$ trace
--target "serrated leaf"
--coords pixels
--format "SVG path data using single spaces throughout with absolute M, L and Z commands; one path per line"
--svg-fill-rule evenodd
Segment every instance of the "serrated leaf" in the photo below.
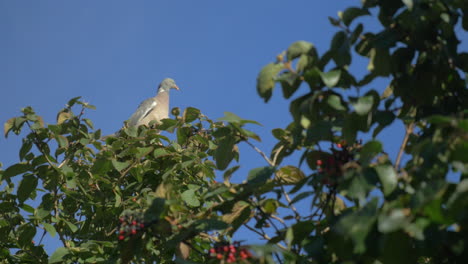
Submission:
M 333 70 L 325 73 L 321 72 L 320 75 L 320 76 L 322 80 L 325 84 L 326 86 L 331 88 L 333 87 L 339 82 L 341 74 L 341 70 Z
M 181 194 L 181 196 L 182 200 L 190 206 L 192 207 L 196 207 L 200 206 L 200 202 L 196 195 L 195 190 L 190 189 L 185 191 Z
M 397 175 L 394 169 L 391 165 L 386 164 L 384 165 L 380 165 L 376 167 L 376 171 L 381 182 L 383 187 L 383 191 L 386 196 L 393 192 L 393 191 L 397 186 Z
M 272 95 L 272 91 L 275 85 L 275 78 L 282 69 L 284 69 L 284 64 L 282 63 L 271 63 L 267 65 L 266 65 L 260 72 L 257 78 L 257 91 L 259 95 L 263 98 L 265 102 L 268 102 Z

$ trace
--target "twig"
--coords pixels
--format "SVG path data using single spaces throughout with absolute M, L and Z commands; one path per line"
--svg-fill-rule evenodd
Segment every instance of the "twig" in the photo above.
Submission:
M 289 206 L 293 211 L 295 215 L 296 220 L 298 220 L 300 219 L 300 215 L 295 207 L 292 203 L 292 201 L 285 189 L 283 185 L 280 186 L 280 187 L 283 194 Z M 274 160 L 274 161 L 271 161 L 266 154 L 250 142 L 247 140 L 244 141 L 250 146 L 265 159 L 270 166 L 276 166 L 275 162 L 276 162 L 276 156 Z
M 274 164 L 273 161 L 270 160 L 266 154 L 250 142 L 247 140 L 244 141 L 250 146 L 264 158 L 270 166 L 275 166 L 275 162 Z
M 249 224 L 244 224 L 245 227 L 255 233 L 263 237 L 264 239 L 268 240 L 272 239 L 265 233 L 263 233 L 248 225 Z M 276 243 L 277 246 L 284 250 L 286 250 L 288 249 L 284 246 L 278 243 Z
M 396 159 L 395 164 L 395 168 L 398 172 L 400 168 L 400 164 L 402 156 L 407 144 L 410 134 L 412 134 L 414 129 L 414 124 L 413 122 L 406 126 L 406 128 L 405 135 Z

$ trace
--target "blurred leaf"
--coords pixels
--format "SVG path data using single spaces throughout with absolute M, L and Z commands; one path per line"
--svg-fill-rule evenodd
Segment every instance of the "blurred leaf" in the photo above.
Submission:
M 305 174 L 298 168 L 290 165 L 288 165 L 281 168 L 276 172 L 276 176 L 280 181 L 281 182 L 285 184 L 295 184 L 299 182 L 305 178 Z
M 277 208 L 278 208 L 280 204 L 279 204 L 278 200 L 274 199 L 266 199 L 261 202 L 261 207 L 263 212 L 269 214 L 276 214 Z
M 250 123 L 254 124 L 261 125 L 261 124 L 253 120 L 249 120 L 243 119 L 233 113 L 229 112 L 224 112 L 224 117 L 220 118 L 218 118 L 218 120 L 232 123 L 236 123 L 242 125 L 247 124 L 245 123 Z
M 29 248 L 36 233 L 36 228 L 30 224 L 26 223 L 20 226 L 15 232 L 18 237 L 17 236 L 17 241 L 21 248 Z
M 332 70 L 332 71 L 325 73 L 320 73 L 320 76 L 322 80 L 325 84 L 326 86 L 331 88 L 335 86 L 339 81 L 340 80 L 341 72 L 340 70 Z
M 10 130 L 14 127 L 15 121 L 16 118 L 12 118 L 6 121 L 8 122 L 5 122 L 4 127 L 4 136 L 7 137 Z
M 181 194 L 181 196 L 182 200 L 192 207 L 196 207 L 200 206 L 200 202 L 195 192 L 195 190 L 190 189 L 185 191 Z
M 305 41 L 297 41 L 290 45 L 288 49 L 287 50 L 287 60 L 290 61 L 301 56 L 306 54 L 311 55 L 315 55 L 316 53 L 315 48 L 313 44 Z
M 234 223 L 237 219 L 243 215 L 244 210 L 251 208 L 249 207 L 251 206 L 247 203 L 243 201 L 237 201 L 239 202 L 235 203 L 230 213 L 227 213 L 223 214 L 222 219 L 224 223 L 230 224 Z M 249 212 L 249 216 L 250 214 L 250 210 L 248 210 Z
M 339 96 L 335 94 L 332 94 L 327 97 L 327 104 L 333 108 L 334 110 L 341 111 L 345 111 L 347 110 L 345 106 L 342 103 L 342 98 Z
M 369 11 L 366 9 L 354 7 L 350 7 L 345 10 L 342 15 L 342 19 L 343 23 L 347 26 L 349 26 L 354 19 L 360 16 L 369 15 L 370 15 Z
M 386 76 L 390 75 L 391 71 L 391 57 L 388 49 L 380 48 L 372 48 L 370 51 L 370 60 L 368 66 L 368 70 L 372 72 L 376 75 L 382 76 Z
M 19 184 L 17 194 L 19 202 L 22 203 L 30 197 L 32 193 L 36 188 L 38 183 L 38 179 L 33 175 L 25 175 Z
M 230 163 L 235 156 L 234 150 L 235 144 L 235 139 L 232 137 L 226 137 L 221 140 L 220 141 L 216 150 L 215 149 L 214 158 L 216 162 L 216 165 L 219 170 L 223 170 L 227 168 Z
M 357 101 L 351 103 L 353 106 L 355 110 L 358 115 L 367 115 L 372 108 L 374 104 L 374 100 L 373 96 L 369 95 L 367 96 L 365 96 L 357 98 Z
M 376 223 L 377 217 L 378 199 L 374 198 L 358 211 L 350 213 L 345 215 L 339 219 L 336 225 L 336 232 L 340 235 L 351 238 L 354 243 L 354 253 L 358 253 L 357 254 L 365 252 L 366 248 L 365 241 L 369 232 L 370 232 L 372 227 Z
M 46 223 L 42 223 L 44 227 L 44 228 L 52 237 L 56 237 L 55 236 L 57 232 L 55 228 L 50 224 Z
M 49 259 L 49 262 L 47 263 L 62 263 L 64 262 L 63 257 L 69 254 L 69 249 L 68 249 L 64 247 L 59 247 L 61 248 L 56 249 Z
M 383 187 L 383 191 L 385 195 L 386 196 L 393 192 L 393 191 L 397 186 L 397 175 L 392 165 L 383 164 L 385 165 L 380 165 L 376 167 L 376 171 L 381 182 Z
M 386 213 L 385 212 L 380 214 L 379 217 L 378 226 L 378 230 L 383 233 L 388 233 L 396 231 L 405 227 L 405 226 L 410 223 L 405 214 L 405 209 L 393 208 Z
M 275 83 L 274 79 L 283 68 L 284 70 L 284 64 L 282 63 L 274 64 L 276 63 L 271 63 L 267 65 L 260 71 L 260 72 L 257 78 L 257 91 L 260 96 L 261 97 L 266 101 L 264 102 L 268 102 L 272 95 L 272 91 L 274 87 Z
M 198 117 L 199 119 L 200 114 L 201 114 L 200 110 L 192 107 L 187 107 L 184 111 L 183 116 L 183 121 L 184 119 L 185 123 L 189 123 L 195 121 Z
M 2 179 L 5 180 L 17 175 L 22 174 L 32 169 L 31 165 L 30 165 L 26 163 L 16 163 L 7 168 L 3 173 Z
M 112 159 L 112 164 L 115 169 L 120 172 L 129 166 L 131 164 L 128 162 L 120 162 L 114 159 Z
M 275 170 L 275 167 L 267 166 L 265 167 L 261 167 L 253 169 L 248 173 L 247 182 L 250 185 L 257 185 L 265 183 L 271 176 Z
M 65 148 L 68 147 L 68 142 L 67 138 L 62 135 L 55 135 L 55 139 L 56 139 L 58 143 L 61 148 Z
M 193 224 L 194 228 L 198 231 L 205 232 L 215 230 L 222 230 L 227 228 L 228 226 L 225 222 L 213 219 L 205 219 L 201 220 L 198 220 Z
M 232 176 L 240 167 L 239 165 L 235 165 L 237 166 L 232 166 L 234 167 L 227 169 L 229 170 L 226 170 L 223 176 L 224 181 L 227 185 L 230 181 L 230 179 Z
M 381 143 L 381 142 L 374 140 L 367 142 L 362 148 L 359 153 L 359 162 L 362 164 L 366 164 L 370 163 L 372 159 L 383 151 L 383 147 Z
M 64 111 L 60 112 L 57 116 L 57 124 L 59 125 L 61 124 L 67 120 L 69 120 L 72 116 L 72 115 L 66 108 Z

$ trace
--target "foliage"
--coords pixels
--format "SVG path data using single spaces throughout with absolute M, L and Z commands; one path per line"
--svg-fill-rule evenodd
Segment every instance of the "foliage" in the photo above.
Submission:
M 332 39 L 330 49 L 320 56 L 313 44 L 303 41 L 295 42 L 260 72 L 257 84 L 259 95 L 267 102 L 272 96 L 276 85 L 280 85 L 285 99 L 291 98 L 291 124 L 271 130 L 278 142 L 268 156 L 253 145 L 252 140 L 260 140 L 259 136 L 245 128 L 245 124 L 259 124 L 227 112 L 219 121 L 210 120 L 197 109 L 173 110 L 174 119 L 166 119 L 155 129 L 144 127 L 123 129 L 118 137 L 101 138 L 101 130 L 94 130 L 92 122 L 84 117 L 84 110 L 94 107 L 74 97 L 58 115 L 56 124 L 47 124 L 29 107 L 22 109 L 23 115 L 5 122 L 5 136 L 28 129 L 19 152 L 20 162 L 0 171 L 0 258 L 9 263 L 101 263 L 106 262 L 215 263 L 463 263 L 468 257 L 468 143 L 467 99 L 468 53 L 458 51 L 459 42 L 455 32 L 457 25 L 468 31 L 468 4 L 464 1 L 421 0 L 417 1 L 367 0 L 359 7 L 350 7 L 329 21 L 340 29 Z M 229 179 L 240 168 L 231 161 L 238 160 L 240 143 L 251 145 L 268 163 L 250 171 L 243 183 L 233 184 Z M 406 128 L 399 153 L 393 163 L 378 138 L 378 134 L 400 121 Z M 268 241 L 263 245 L 241 244 L 232 240 L 233 234 L 248 231 Z M 368 74 L 360 79 L 350 72 L 353 56 L 368 60 Z M 43 249 L 42 238 L 47 234 L 56 237 L 64 244 L 49 256 Z M 368 15 L 376 16 L 382 27 L 379 32 L 366 32 L 363 24 L 355 21 Z M 370 88 L 378 77 L 384 77 L 389 83 L 384 91 Z M 299 153 L 297 164 L 284 164 L 284 158 Z M 176 133 L 174 142 L 160 134 L 158 129 Z M 300 85 L 307 86 L 306 94 L 296 95 Z M 214 180 L 221 172 L 224 178 L 222 183 Z

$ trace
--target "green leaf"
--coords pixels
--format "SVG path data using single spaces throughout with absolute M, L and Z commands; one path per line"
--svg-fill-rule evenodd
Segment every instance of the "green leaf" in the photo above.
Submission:
M 305 41 L 297 41 L 290 45 L 288 49 L 287 50 L 287 60 L 290 61 L 301 56 L 302 55 L 310 55 L 315 56 L 316 54 L 315 48 L 313 44 Z
M 78 227 L 74 224 L 66 220 L 62 219 L 62 221 L 66 223 L 66 224 L 69 228 L 72 233 L 75 233 L 78 229 Z
M 21 147 L 19 153 L 19 157 L 21 161 L 24 160 L 25 156 L 28 154 L 32 147 L 32 141 L 24 139 Z
M 331 88 L 333 87 L 339 82 L 341 74 L 341 70 L 332 70 L 332 71 L 325 73 L 321 72 L 320 75 L 320 76 L 322 80 L 325 84 L 326 86 Z
M 223 170 L 226 169 L 235 156 L 235 139 L 232 137 L 227 137 L 223 138 L 219 143 L 217 149 L 216 149 L 214 154 L 214 158 L 216 162 L 216 165 L 219 170 Z
M 19 245 L 23 248 L 29 248 L 36 233 L 36 228 L 30 224 L 26 224 L 28 223 L 24 224 L 19 227 L 17 232 L 18 236 L 18 241 Z
M 414 6 L 413 0 L 402 0 L 403 3 L 407 6 L 409 10 L 412 10 L 413 8 L 413 4 Z
M 77 96 L 79 97 L 75 97 L 69 100 L 68 104 L 67 102 L 67 107 L 71 107 L 75 105 L 81 98 L 81 96 Z
M 374 104 L 374 98 L 372 95 L 368 95 L 366 96 L 365 96 L 357 98 L 357 101 L 351 103 L 353 106 L 355 110 L 358 115 L 367 115 L 371 110 Z
M 7 168 L 3 173 L 2 179 L 4 179 L 5 180 L 17 175 L 22 174 L 32 169 L 31 165 L 24 163 L 16 163 Z
M 386 196 L 393 192 L 393 191 L 397 186 L 397 175 L 392 165 L 384 164 L 386 165 L 380 165 L 376 167 L 376 171 L 381 182 L 383 187 L 383 191 L 385 195 Z
M 248 120 L 240 118 L 240 117 L 233 113 L 229 112 L 224 112 L 224 117 L 218 118 L 218 120 L 223 121 L 229 122 L 230 123 L 234 123 L 242 125 L 249 123 L 260 125 L 262 125 L 261 124 L 253 120 Z
M 190 189 L 185 191 L 181 194 L 181 196 L 182 200 L 192 207 L 196 207 L 200 206 L 200 202 L 196 195 L 195 190 Z
M 215 230 L 219 230 L 226 229 L 228 226 L 225 222 L 213 219 L 203 219 L 201 220 L 197 220 L 193 225 L 196 230 L 201 232 L 205 232 Z
M 126 161 L 127 162 L 120 162 L 114 159 L 112 159 L 112 164 L 116 170 L 120 172 L 129 166 L 130 162 Z
M 268 102 L 272 95 L 272 91 L 274 87 L 275 83 L 275 78 L 282 69 L 284 69 L 284 64 L 282 63 L 271 63 L 267 65 L 260 71 L 260 72 L 257 78 L 257 91 L 259 95 L 263 98 L 265 102 Z
M 298 168 L 294 166 L 288 165 L 281 168 L 276 172 L 276 176 L 279 181 L 285 184 L 295 184 L 299 182 L 305 178 L 305 174 Z
M 359 162 L 362 164 L 366 164 L 370 163 L 372 159 L 383 151 L 382 145 L 379 141 L 373 140 L 368 142 L 364 145 L 359 153 Z
M 238 165 L 235 166 L 232 166 L 234 167 L 227 169 L 229 170 L 226 170 L 223 176 L 224 181 L 225 183 L 229 183 L 230 181 L 230 179 L 234 173 L 235 172 L 241 167 Z
M 368 66 L 367 69 L 376 75 L 381 76 L 386 76 L 390 75 L 391 71 L 391 62 L 392 62 L 390 54 L 388 49 L 380 48 L 372 48 L 370 51 L 370 58 Z
M 368 235 L 376 221 L 377 220 L 378 198 L 374 198 L 361 209 L 358 211 L 348 214 L 344 216 L 339 219 L 336 225 L 336 231 L 339 236 L 349 237 L 354 243 L 354 253 L 362 253 L 366 251 L 365 241 Z
M 69 249 L 68 249 L 64 247 L 60 247 L 53 253 L 49 259 L 49 262 L 47 263 L 63 263 L 64 257 L 69 254 Z
M 404 209 L 391 209 L 386 213 L 384 212 L 379 215 L 378 222 L 378 230 L 383 233 L 388 233 L 396 231 L 403 228 L 408 224 L 409 224 L 409 220 L 407 220 Z
M 45 230 L 53 237 L 55 237 L 56 233 L 57 233 L 55 227 L 53 225 L 46 223 L 42 223 L 44 227 Z
M 248 173 L 247 182 L 248 180 L 247 184 L 251 185 L 255 185 L 264 184 L 271 176 L 275 170 L 275 167 L 267 166 L 265 167 L 261 167 L 253 169 Z
M 200 110 L 192 107 L 187 107 L 184 111 L 183 116 L 183 121 L 184 119 L 185 123 L 189 123 L 196 120 L 200 115 L 201 114 Z
M 68 147 L 68 140 L 65 136 L 61 135 L 55 135 L 55 139 L 56 139 L 58 143 L 61 148 L 65 148 Z
M 370 15 L 369 11 L 366 9 L 354 7 L 349 7 L 351 8 L 347 8 L 342 14 L 342 19 L 343 23 L 347 26 L 349 26 L 354 19 L 360 16 L 369 15 Z
M 72 116 L 72 114 L 67 110 L 69 109 L 66 109 L 64 110 L 57 115 L 57 124 L 59 125 L 61 124 L 67 120 L 69 120 Z
M 19 185 L 17 193 L 18 199 L 20 203 L 22 203 L 29 198 L 36 188 L 38 183 L 38 180 L 35 176 L 31 175 L 27 175 L 25 176 L 24 176 Z
M 340 111 L 345 111 L 347 110 L 345 106 L 344 106 L 342 102 L 342 98 L 340 96 L 335 94 L 332 94 L 327 97 L 327 104 L 335 110 Z

